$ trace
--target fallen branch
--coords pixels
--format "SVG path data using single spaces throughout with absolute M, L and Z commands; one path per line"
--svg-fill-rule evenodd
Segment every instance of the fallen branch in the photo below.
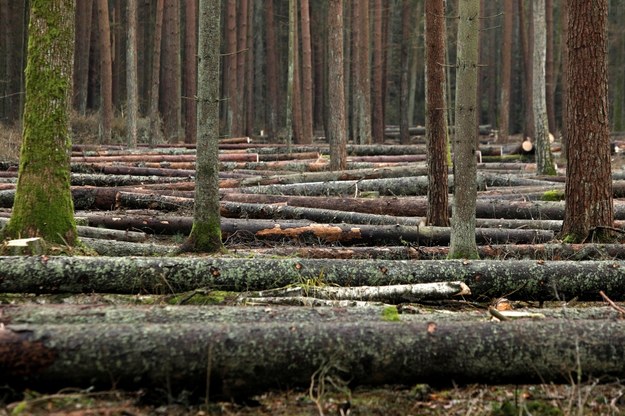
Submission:
M 389 304 L 395 304 L 403 302 L 412 302 L 425 299 L 444 299 L 455 296 L 467 296 L 471 294 L 469 287 L 462 282 L 439 282 L 418 284 L 375 286 L 343 287 L 329 286 L 306 286 L 298 285 L 256 292 L 245 292 L 238 298 L 239 302 L 253 301 L 257 298 L 277 297 L 281 298 L 288 297 L 309 297 L 317 299 L 342 301 L 347 300 L 382 302 Z

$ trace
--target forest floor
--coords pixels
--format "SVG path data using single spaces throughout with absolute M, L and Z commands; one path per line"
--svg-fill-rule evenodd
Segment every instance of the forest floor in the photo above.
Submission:
M 563 384 L 507 385 L 488 385 L 482 384 L 433 386 L 425 384 L 373 386 L 351 386 L 348 381 L 333 378 L 320 385 L 312 379 L 309 388 L 270 390 L 242 401 L 212 399 L 207 401 L 202 397 L 171 396 L 165 388 L 161 391 L 95 391 L 78 389 L 70 386 L 55 393 L 42 393 L 34 391 L 13 391 L 10 387 L 0 385 L 0 415 L 203 415 L 472 415 L 514 416 L 519 415 L 616 415 L 625 413 L 625 384 L 618 380 L 590 379 L 573 376 Z M 12 133 L 0 141 L 11 148 L 0 149 L 0 155 L 16 157 L 19 135 Z M 183 242 L 184 234 L 149 239 L 150 243 L 175 245 Z M 25 296 L 18 302 L 47 303 L 50 298 Z M 228 247 L 232 253 L 250 248 L 231 241 Z M 0 297 L 0 304 L 11 302 Z M 487 315 L 487 304 L 483 309 Z M 95 297 L 98 303 L 103 299 Z
M 322 415 L 370 415 L 391 416 L 422 415 L 426 416 L 475 415 L 507 416 L 530 415 L 552 416 L 561 415 L 621 415 L 625 410 L 624 385 L 617 383 L 600 385 L 597 381 L 578 384 L 573 381 L 567 385 L 502 385 L 498 386 L 476 385 L 437 388 L 422 384 L 411 386 L 358 387 L 354 388 L 328 386 L 327 391 L 320 395 L 306 390 L 291 390 L 271 391 L 251 398 L 243 403 L 228 401 L 212 401 L 207 404 L 190 403 L 184 398 L 171 399 L 169 403 L 150 404 L 144 400 L 145 391 L 131 392 L 118 391 L 96 392 L 64 391 L 49 395 L 27 392 L 23 400 L 3 404 L 0 408 L 0 415 L 71 415 L 76 416 L 99 415 L 174 415 L 271 415 L 275 416 Z

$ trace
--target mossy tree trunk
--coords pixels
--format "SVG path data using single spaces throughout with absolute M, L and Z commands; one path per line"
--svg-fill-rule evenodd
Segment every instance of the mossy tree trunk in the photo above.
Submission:
M 217 252 L 222 250 L 219 195 L 219 166 L 218 159 L 219 119 L 219 88 L 220 76 L 219 72 L 220 40 L 220 3 L 208 0 L 201 0 L 199 6 L 199 42 L 198 65 L 198 125 L 195 198 L 193 226 L 190 235 L 183 248 L 190 251 Z
M 478 133 L 477 103 L 478 57 L 480 0 L 459 0 L 459 17 L 457 49 L 456 99 L 455 108 L 456 129 L 453 144 L 454 157 L 453 162 L 454 182 L 452 216 L 452 230 L 450 258 L 478 258 L 478 253 L 475 238 L 475 228 L 476 216 L 475 212 L 477 195 L 477 162 L 476 157 Z
M 70 158 L 71 140 L 69 134 L 69 112 L 71 103 L 74 37 L 74 0 L 32 0 L 29 30 L 28 57 L 26 71 L 26 97 L 23 127 L 23 134 L 18 181 L 11 219 L 4 231 L 4 237 L 15 238 L 40 236 L 49 242 L 72 245 L 77 244 L 76 229 L 70 185 Z

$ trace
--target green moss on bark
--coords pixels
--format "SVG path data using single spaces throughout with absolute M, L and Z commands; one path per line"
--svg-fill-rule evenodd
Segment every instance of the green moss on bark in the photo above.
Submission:
M 31 17 L 29 27 L 28 58 L 26 70 L 26 95 L 24 115 L 23 143 L 21 150 L 18 181 L 11 220 L 3 232 L 5 238 L 15 238 L 39 236 L 52 243 L 72 245 L 77 243 L 75 222 L 73 216 L 73 205 L 70 187 L 70 158 L 71 142 L 69 134 L 69 108 L 72 85 L 73 47 L 74 38 L 73 27 L 74 3 L 70 0 L 32 0 L 31 5 Z

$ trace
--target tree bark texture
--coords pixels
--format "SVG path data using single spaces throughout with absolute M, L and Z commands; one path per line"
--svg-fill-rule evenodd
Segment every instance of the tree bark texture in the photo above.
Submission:
M 602 226 L 611 227 L 614 218 L 611 173 L 610 134 L 608 118 L 607 41 L 606 37 L 608 5 L 606 0 L 589 2 L 577 0 L 568 2 L 569 22 L 567 43 L 568 63 L 568 86 L 566 122 L 568 135 L 566 197 L 566 209 L 562 234 L 570 242 L 583 242 L 595 227 Z M 609 233 L 599 232 L 604 235 Z
M 171 393 L 186 389 L 196 393 L 237 397 L 250 395 L 274 387 L 310 386 L 311 380 L 322 371 L 325 376 L 357 385 L 436 383 L 473 383 L 477 382 L 500 383 L 565 382 L 570 374 L 577 371 L 595 376 L 624 377 L 625 357 L 622 349 L 613 347 L 625 343 L 624 324 L 620 322 L 585 320 L 552 320 L 543 322 L 526 321 L 498 323 L 488 322 L 470 323 L 424 322 L 414 323 L 380 322 L 314 323 L 309 322 L 225 324 L 216 323 L 159 325 L 109 324 L 72 325 L 9 325 L 0 335 L 2 382 L 17 387 L 57 389 L 64 386 L 112 388 L 113 379 L 116 387 L 133 387 L 139 384 L 152 388 L 167 388 Z M 529 343 L 527 339 L 539 339 L 538 343 Z
M 133 148 L 137 146 L 138 139 L 137 120 L 139 116 L 138 78 L 137 42 L 137 38 L 136 34 L 138 25 L 137 11 L 138 5 L 137 0 L 127 0 L 128 22 L 126 61 L 127 65 L 126 83 L 127 89 L 127 123 L 128 133 L 127 142 L 129 147 Z
M 101 95 L 100 112 L 100 141 L 103 143 L 110 143 L 113 117 L 113 85 L 112 62 L 112 54 L 110 24 L 108 4 L 108 0 L 97 0 L 98 22 L 100 46 L 100 91 Z
M 418 262 L 407 260 L 369 260 L 240 258 L 110 257 L 6 257 L 0 257 L 0 292 L 53 293 L 173 293 L 190 291 L 200 288 L 231 291 L 264 290 L 321 278 L 326 285 L 350 286 L 425 283 L 441 281 L 463 281 L 470 289 L 474 299 L 486 300 L 504 296 L 515 299 L 540 300 L 601 299 L 598 293 L 601 289 L 613 300 L 625 300 L 625 261 L 596 261 L 476 260 L 435 260 Z
M 70 0 L 60 0 L 50 1 L 43 0 L 32 2 L 29 30 L 28 57 L 26 72 L 26 99 L 23 126 L 23 137 L 17 186 L 11 219 L 3 233 L 5 237 L 19 238 L 40 236 L 52 243 L 73 245 L 77 243 L 76 231 L 70 187 L 70 158 L 71 140 L 69 132 L 69 114 L 71 106 L 74 28 L 74 2 Z
M 546 33 L 545 0 L 533 0 L 533 27 L 534 33 L 533 62 L 532 66 L 533 72 L 532 78 L 533 84 L 532 110 L 533 109 L 535 150 L 537 169 L 537 173 L 543 175 L 555 175 L 556 171 L 551 150 L 551 144 L 549 138 L 549 127 L 547 110 L 546 95 L 545 67 L 546 63 Z
M 158 143 L 162 137 L 162 133 L 161 116 L 159 110 L 159 102 L 161 55 L 161 49 L 163 26 L 164 0 L 156 0 L 155 11 L 155 17 L 153 41 L 152 62 L 150 94 L 150 105 L 149 109 L 150 129 L 150 134 L 147 142 L 151 145 Z
M 185 10 L 185 36 L 184 47 L 185 51 L 183 72 L 184 76 L 183 82 L 184 88 L 183 106 L 184 114 L 185 143 L 195 143 L 197 138 L 197 102 L 195 98 L 197 94 L 198 58 L 197 60 L 198 48 L 198 20 L 197 5 L 195 1 L 191 1 L 184 4 Z
M 300 142 L 304 144 L 308 144 L 312 143 L 313 137 L 313 86 L 312 63 L 312 46 L 310 22 L 310 13 L 309 0 L 300 0 L 301 38 L 302 49 L 301 60 L 301 105 L 302 121 Z
M 384 143 L 385 118 L 384 111 L 384 89 L 383 85 L 384 79 L 383 65 L 384 61 L 383 42 L 383 11 L 384 5 L 382 0 L 374 0 L 373 39 L 372 89 L 372 131 L 373 141 L 377 143 Z
M 457 52 L 456 87 L 455 118 L 456 127 L 454 133 L 453 154 L 454 187 L 451 224 L 452 228 L 451 251 L 450 256 L 454 258 L 474 258 L 478 256 L 475 240 L 475 210 L 477 194 L 476 180 L 477 172 L 476 159 L 478 126 L 477 117 L 477 96 L 479 26 L 480 0 L 459 0 L 459 18 Z
M 93 0 L 85 0 L 83 1 L 78 1 L 76 5 L 75 52 L 73 79 L 73 107 L 80 115 L 85 115 L 87 107 L 87 99 L 89 75 L 89 53 L 91 38 L 92 14 Z
M 163 123 L 163 128 L 166 140 L 171 143 L 176 143 L 180 135 L 181 121 L 181 64 L 180 23 L 180 0 L 165 0 L 164 4 L 163 19 L 163 36 L 162 41 L 160 94 L 159 95 L 161 112 Z
M 218 1 L 201 0 L 200 4 L 198 73 L 199 77 L 197 130 L 198 130 L 195 191 L 194 216 L 193 226 L 184 248 L 188 250 L 207 252 L 216 252 L 222 250 L 219 204 L 219 168 L 218 157 L 219 121 L 220 49 L 221 29 L 220 20 L 221 8 Z
M 343 34 L 343 0 L 329 0 L 328 7 L 328 48 L 329 52 L 328 65 L 328 98 L 329 102 L 328 121 L 328 137 L 330 145 L 330 170 L 345 170 L 347 162 L 346 144 L 347 140 L 346 108 L 344 86 L 344 57 Z
M 503 143 L 507 143 L 510 131 L 510 100 L 512 89 L 512 60 L 514 21 L 514 5 L 512 1 L 503 1 L 504 12 L 503 33 L 502 45 L 508 45 L 501 48 L 501 97 L 499 123 L 499 137 Z
M 7 325 L 59 325 L 110 324 L 173 324 L 180 323 L 189 324 L 208 323 L 238 324 L 279 322 L 285 324 L 295 321 L 325 323 L 336 322 L 347 323 L 356 321 L 363 322 L 384 322 L 387 317 L 383 314 L 393 309 L 385 305 L 374 305 L 352 308 L 317 307 L 313 308 L 297 308 L 277 305 L 271 308 L 251 306 L 243 308 L 239 306 L 221 305 L 216 306 L 187 304 L 181 305 L 165 304 L 143 305 L 85 304 L 81 305 L 69 304 L 51 304 L 28 304 L 0 305 L 0 323 Z M 428 306 L 427 313 L 416 313 L 404 312 L 403 305 L 398 305 L 396 318 L 402 322 L 411 324 L 431 321 L 440 322 L 477 323 L 489 315 L 485 309 L 475 309 L 453 312 L 446 309 L 438 310 Z M 519 310 L 531 315 L 539 314 L 550 320 L 568 319 L 572 321 L 586 320 L 613 321 L 619 318 L 619 312 L 607 306 L 577 308 L 524 308 Z M 145 298 L 153 301 L 156 296 Z
M 448 171 L 448 141 L 445 64 L 446 60 L 446 43 L 445 2 L 441 0 L 425 1 L 426 81 L 426 140 L 428 148 L 428 209 L 426 217 L 426 225 L 449 226 L 448 201 L 448 181 L 446 180 Z

